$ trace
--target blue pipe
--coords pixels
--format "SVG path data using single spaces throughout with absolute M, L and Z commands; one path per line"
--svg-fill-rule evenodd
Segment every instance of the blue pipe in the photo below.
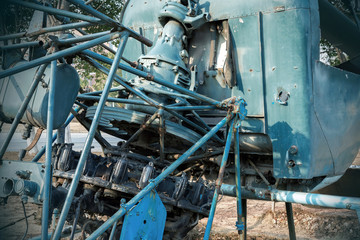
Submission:
M 8 45 L 4 46 L 1 46 L 0 49 L 2 51 L 15 49 L 24 48 L 32 47 L 36 46 L 40 46 L 44 43 L 40 41 L 33 41 L 31 42 L 25 42 L 17 44 Z
M 82 173 L 86 161 L 91 148 L 91 145 L 95 135 L 101 116 L 103 110 L 110 90 L 113 82 L 114 76 L 116 75 L 117 67 L 121 59 L 129 34 L 125 33 L 120 40 L 120 43 L 112 65 L 102 94 L 95 113 L 94 118 L 91 124 L 88 135 L 86 139 L 84 147 L 82 152 L 70 187 L 57 225 L 53 237 L 56 240 L 60 238 L 63 227 L 69 210 Z
M 20 38 L 25 36 L 26 34 L 26 32 L 21 32 L 13 34 L 12 34 L 0 36 L 0 41 L 4 41 L 12 39 Z
M 108 97 L 107 100 L 107 102 L 111 102 L 122 103 L 129 104 L 142 105 L 149 106 L 149 104 L 147 102 L 139 100 L 127 99 L 116 98 Z M 93 100 L 98 101 L 100 100 L 100 96 L 94 96 L 81 94 L 77 96 L 78 99 L 89 100 Z
M 240 231 L 244 230 L 244 224 L 242 220 L 242 207 L 241 188 L 241 183 L 240 154 L 240 146 L 239 133 L 240 129 L 236 127 L 235 132 L 235 148 L 234 146 L 235 152 L 235 160 L 234 158 L 235 164 L 235 176 L 236 188 L 237 208 L 237 219 L 236 226 L 238 231 Z
M 47 121 L 47 130 L 46 153 L 45 165 L 44 188 L 43 202 L 42 217 L 42 226 L 41 230 L 42 234 L 42 240 L 48 240 L 48 220 L 50 205 L 50 198 L 51 184 L 52 186 L 51 180 L 52 166 L 51 162 L 52 158 L 52 138 L 53 128 L 54 112 L 55 92 L 56 80 L 57 60 L 51 61 L 51 78 L 49 96 L 48 100 Z
M 228 157 L 230 150 L 233 133 L 234 117 L 231 121 L 229 131 L 227 137 L 226 143 L 220 167 L 218 179 L 216 181 L 216 186 L 213 197 L 210 211 L 204 236 L 203 240 L 205 240 L 209 239 L 213 221 L 215 213 L 219 193 L 223 180 L 223 178 Z
M 66 39 L 57 39 L 56 42 L 57 43 L 61 45 L 72 44 L 73 44 L 77 43 L 91 40 L 95 39 L 99 37 L 101 37 L 110 33 L 112 32 L 108 31 L 103 31 L 105 32 L 100 32 L 92 34 L 90 34 L 78 37 L 74 37 Z
M 184 111 L 197 110 L 201 110 L 216 109 L 217 107 L 213 105 L 205 105 L 201 106 L 185 106 L 169 107 L 164 107 L 167 109 L 178 111 Z
M 197 93 L 184 88 L 180 86 L 164 80 L 160 78 L 153 76 L 148 73 L 131 67 L 120 63 L 119 68 L 128 72 L 152 81 L 175 90 L 181 93 L 189 95 L 202 101 L 210 103 L 210 104 L 220 106 L 221 102 L 218 101 Z M 97 60 L 104 62 L 108 64 L 112 64 L 112 60 L 99 54 L 93 52 L 89 50 L 83 50 L 85 51 L 81 51 L 86 55 L 89 56 Z
M 19 5 L 37 10 L 43 11 L 51 14 L 64 16 L 72 18 L 74 18 L 93 23 L 97 23 L 101 22 L 101 19 L 84 15 L 67 11 L 51 7 L 47 7 L 42 5 L 31 3 L 23 1 L 15 0 L 5 0 L 8 1 L 10 3 L 14 3 Z
M 36 155 L 32 160 L 32 162 L 38 162 L 45 152 L 46 151 L 46 147 L 43 147 Z M 65 127 L 73 120 L 74 116 L 72 113 L 67 119 L 64 124 L 64 128 Z M 57 138 L 57 131 L 52 137 L 52 144 Z M 76 112 L 77 112 L 82 108 L 78 107 L 77 107 L 73 110 Z
M 77 23 L 72 23 L 55 26 L 44 28 L 42 28 L 36 31 L 28 33 L 26 32 L 25 31 L 23 37 L 31 37 L 39 35 L 46 33 L 60 31 L 69 30 L 67 29 L 82 28 L 87 27 L 95 25 L 94 23 L 86 22 L 75 22 Z M 100 21 L 98 24 L 102 24 Z M 0 40 L 2 40 L 2 37 L 0 37 Z M 5 35 L 4 37 L 6 37 Z
M 128 202 L 126 204 L 122 204 L 120 209 L 102 225 L 95 231 L 89 236 L 88 240 L 94 240 L 98 237 L 116 222 L 139 201 L 147 194 L 151 191 L 162 181 L 187 159 L 191 155 L 210 139 L 212 135 L 213 135 L 231 119 L 226 117 L 216 125 L 210 132 L 205 135 L 197 142 L 190 148 L 178 159 L 167 168 L 159 175 L 154 179 L 150 180 L 149 184 Z
M 24 64 L 11 68 L 4 71 L 0 72 L 0 79 L 26 70 L 37 66 L 42 64 L 47 63 L 60 58 L 64 57 L 68 55 L 72 55 L 85 49 L 93 47 L 101 43 L 109 41 L 119 37 L 121 35 L 119 32 L 115 32 L 110 34 L 90 41 L 61 51 L 39 58 L 29 62 L 26 64 Z
M 32 97 L 37 87 L 48 64 L 44 64 L 39 68 L 29 89 L 20 107 L 13 121 L 9 132 L 1 148 L 0 153 L 0 161 L 4 155 L 9 144 L 15 132 L 18 125 L 21 120 Z

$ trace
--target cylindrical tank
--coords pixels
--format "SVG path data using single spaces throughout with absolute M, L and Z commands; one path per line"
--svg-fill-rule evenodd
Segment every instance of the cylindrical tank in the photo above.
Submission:
M 0 121 L 11 123 L 15 117 L 28 91 L 36 73 L 38 67 L 33 68 L 0 80 Z M 79 77 L 76 70 L 68 64 L 61 64 L 57 66 L 56 75 L 55 98 L 55 103 L 54 110 L 55 114 L 54 123 L 54 129 L 61 127 L 65 121 L 72 107 L 77 95 L 80 85 Z M 44 73 L 43 81 L 40 83 L 35 91 L 21 120 L 22 123 L 26 123 L 41 128 L 46 128 L 48 99 L 51 74 L 51 68 L 49 64 Z M 28 63 L 26 61 L 21 61 L 13 66 L 17 66 Z

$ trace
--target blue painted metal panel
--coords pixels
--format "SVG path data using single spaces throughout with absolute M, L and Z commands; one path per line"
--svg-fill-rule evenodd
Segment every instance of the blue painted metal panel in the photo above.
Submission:
M 161 240 L 162 238 L 165 226 L 166 216 L 167 215 L 165 207 L 162 202 L 159 196 L 155 191 L 151 191 L 133 208 L 126 214 L 122 229 L 120 240 L 137 240 L 141 239 L 154 240 Z
M 250 103 L 247 108 L 248 112 L 248 116 L 264 116 L 264 105 L 263 82 L 263 75 L 261 61 L 261 49 L 260 32 L 259 19 L 258 14 L 254 16 L 249 16 L 241 18 L 229 19 L 229 24 L 233 40 L 233 47 L 236 71 L 237 75 L 237 85 L 232 90 L 232 96 L 240 96 Z
M 315 66 L 314 77 L 314 113 L 319 124 L 319 128 L 312 130 L 321 131 L 324 135 L 327 145 L 323 146 L 316 144 L 312 152 L 316 153 L 320 147 L 327 148 L 331 154 L 330 158 L 333 162 L 335 170 L 335 175 L 343 174 L 356 156 L 360 146 L 360 126 L 359 122 L 360 116 L 360 110 L 359 106 L 360 100 L 360 75 L 358 75 L 325 65 L 318 61 Z M 313 165 L 315 169 L 322 167 L 321 159 L 319 155 L 316 159 L 320 159 L 321 161 L 313 161 Z

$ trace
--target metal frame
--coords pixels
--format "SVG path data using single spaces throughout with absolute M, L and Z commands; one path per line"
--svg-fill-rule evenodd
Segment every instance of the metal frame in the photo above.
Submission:
M 154 115 L 121 147 L 124 148 L 158 117 L 160 133 L 160 160 L 164 160 L 164 138 L 165 124 L 163 116 L 165 111 L 185 122 L 203 133 L 203 137 L 199 140 L 182 155 L 128 202 L 121 205 L 120 209 L 92 234 L 88 239 L 95 239 L 112 226 L 111 239 L 114 235 L 117 222 L 122 217 L 180 165 L 191 160 L 190 156 L 211 138 L 223 144 L 225 142 L 215 134 L 223 127 L 230 122 L 229 128 L 218 178 L 204 238 L 209 238 L 219 193 L 221 190 L 226 195 L 237 197 L 237 220 L 236 225 L 238 232 L 246 236 L 246 203 L 241 198 L 250 198 L 285 202 L 289 221 L 289 231 L 291 239 L 295 238 L 295 231 L 293 227 L 291 203 L 297 203 L 356 210 L 360 218 L 360 199 L 308 193 L 303 193 L 265 189 L 247 189 L 241 186 L 240 170 L 239 123 L 245 116 L 244 112 L 239 112 L 240 108 L 236 108 L 238 112 L 231 112 L 212 129 L 204 123 L 195 111 L 200 110 L 208 110 L 217 108 L 225 110 L 230 109 L 229 101 L 220 102 L 149 74 L 145 69 L 139 69 L 120 63 L 128 38 L 132 37 L 148 46 L 153 45 L 150 41 L 139 34 L 97 11 L 79 0 L 68 0 L 95 17 L 92 17 L 18 0 L 13 0 L 9 2 L 49 13 L 83 20 L 84 22 L 66 24 L 61 26 L 45 28 L 38 32 L 28 33 L 33 36 L 47 32 L 90 26 L 94 24 L 107 24 L 115 28 L 112 32 L 105 32 L 64 40 L 54 41 L 54 44 L 72 44 L 87 41 L 89 42 L 83 43 L 29 62 L 29 63 L 0 72 L 0 78 L 4 78 L 28 69 L 41 65 L 28 93 L 21 106 L 11 127 L 10 133 L 0 151 L 0 159 L 2 159 L 7 147 L 34 92 L 48 63 L 51 62 L 52 80 L 50 84 L 50 94 L 48 105 L 47 128 L 48 126 L 46 148 L 44 148 L 34 157 L 33 162 L 37 162 L 46 150 L 44 189 L 44 197 L 42 223 L 42 239 L 48 239 L 48 224 L 51 184 L 51 158 L 52 144 L 56 137 L 52 135 L 54 112 L 54 97 L 55 75 L 57 60 L 66 56 L 77 54 L 83 57 L 96 68 L 108 75 L 104 90 L 96 93 L 102 96 L 93 96 L 94 94 L 78 94 L 78 99 L 99 101 L 94 118 L 91 124 L 87 138 L 57 225 L 51 239 L 59 239 L 77 187 L 87 158 L 106 102 L 113 102 L 151 106 L 158 108 Z M 176 91 L 186 96 L 194 98 L 208 104 L 193 106 L 184 100 L 178 104 L 164 106 L 160 104 L 129 84 L 127 80 L 122 78 L 116 74 L 118 68 Z M 222 180 L 231 145 L 233 134 L 235 135 L 235 158 L 236 186 L 222 185 Z M 113 60 L 86 49 L 120 38 L 120 44 Z M 114 80 L 129 91 L 143 100 L 131 100 L 108 97 L 109 92 L 120 90 L 111 88 Z M 197 119 L 201 121 L 202 127 L 179 115 L 180 111 L 191 111 Z M 6 36 L 0 36 L 0 41 L 27 36 L 27 33 L 19 33 Z M 28 47 L 36 45 L 35 41 L 13 46 L 16 47 Z M 247 104 L 241 99 L 236 99 L 234 105 L 243 107 Z M 107 69 L 97 61 L 111 64 L 111 68 Z M 75 115 L 70 115 L 65 124 L 69 124 Z M 130 65 L 131 61 L 125 60 Z

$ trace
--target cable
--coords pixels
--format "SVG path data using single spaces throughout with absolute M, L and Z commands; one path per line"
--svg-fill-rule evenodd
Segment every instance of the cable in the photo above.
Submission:
M 26 230 L 22 238 L 22 240 L 24 240 L 27 234 L 28 230 L 28 220 L 27 219 L 25 205 L 23 201 L 22 200 L 22 204 L 25 218 L 26 224 Z

